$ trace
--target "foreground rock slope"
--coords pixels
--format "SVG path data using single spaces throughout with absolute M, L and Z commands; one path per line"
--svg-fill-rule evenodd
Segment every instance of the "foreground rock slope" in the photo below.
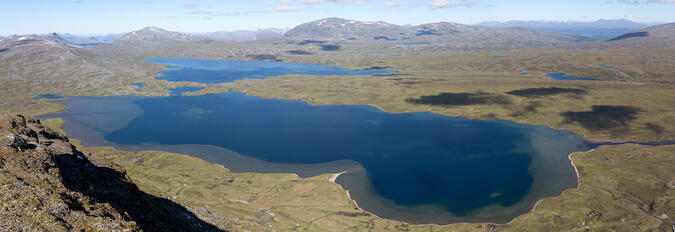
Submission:
M 169 200 L 146 194 L 137 187 L 120 167 L 94 158 L 90 153 L 83 153 L 70 143 L 67 138 L 42 125 L 39 120 L 19 115 L 0 113 L 0 219 L 0 231 L 184 231 L 221 231 L 221 229 L 201 220 L 185 208 Z

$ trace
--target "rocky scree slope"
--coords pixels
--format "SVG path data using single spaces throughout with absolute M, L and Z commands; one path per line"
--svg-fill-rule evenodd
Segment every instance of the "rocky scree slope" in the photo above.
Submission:
M 185 208 L 169 200 L 153 196 L 140 191 L 120 167 L 97 159 L 91 154 L 81 152 L 65 137 L 42 125 L 39 120 L 24 116 L 4 113 L 0 112 L 0 220 L 0 231 L 221 231 L 221 229 L 201 220 Z

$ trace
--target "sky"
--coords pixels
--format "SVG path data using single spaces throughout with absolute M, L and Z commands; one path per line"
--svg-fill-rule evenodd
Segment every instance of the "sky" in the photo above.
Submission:
M 626 19 L 638 22 L 675 22 L 675 0 L 247 0 L 243 1 L 221 0 L 164 0 L 0 0 L 0 5 L 3 9 L 0 15 L 0 35 L 56 33 L 90 34 L 123 33 L 140 29 L 147 26 L 155 26 L 169 30 L 194 33 L 219 31 L 250 30 L 265 28 L 291 28 L 300 24 L 328 17 L 338 17 L 363 21 L 384 21 L 400 25 L 417 24 L 445 21 L 467 24 L 491 21 L 528 20 L 572 21 L 592 21 L 600 19 Z

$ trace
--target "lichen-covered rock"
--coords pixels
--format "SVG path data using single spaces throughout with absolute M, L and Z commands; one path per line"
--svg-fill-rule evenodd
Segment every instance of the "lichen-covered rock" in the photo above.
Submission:
M 89 154 L 84 153 L 68 142 L 67 138 L 40 124 L 39 120 L 23 116 L 0 113 L 0 220 L 0 231 L 219 231 L 220 229 L 200 219 L 183 207 L 169 200 L 144 193 L 127 177 L 120 167 L 95 159 Z

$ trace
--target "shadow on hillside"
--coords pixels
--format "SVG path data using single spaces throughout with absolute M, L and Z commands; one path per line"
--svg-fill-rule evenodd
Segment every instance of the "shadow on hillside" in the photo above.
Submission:
M 63 183 L 68 189 L 79 192 L 91 198 L 97 202 L 109 204 L 120 212 L 125 219 L 135 221 L 139 227 L 145 231 L 224 231 L 213 225 L 201 220 L 186 208 L 172 201 L 151 195 L 139 190 L 137 186 L 125 178 L 125 174 L 114 169 L 94 165 L 80 152 L 74 149 L 74 155 L 66 154 L 56 155 L 54 159 L 58 167 Z
M 565 122 L 577 122 L 586 129 L 599 131 L 600 130 L 609 130 L 624 129 L 628 127 L 628 122 L 637 119 L 636 115 L 641 112 L 640 108 L 625 106 L 593 105 L 591 111 L 576 112 L 570 111 L 560 114 L 565 118 Z
M 285 53 L 293 55 L 311 55 L 314 53 L 303 50 L 288 50 L 286 51 L 285 52 Z
M 515 90 L 507 92 L 506 93 L 510 95 L 514 95 L 522 97 L 533 98 L 556 95 L 565 94 L 585 94 L 587 93 L 584 89 L 568 88 L 551 87 L 549 88 L 532 88 Z
M 326 51 L 337 51 L 341 50 L 342 47 L 338 45 L 327 44 L 329 45 L 321 44 L 323 45 L 319 45 L 321 49 L 321 50 Z
M 648 32 L 631 32 L 633 33 L 628 33 L 615 38 L 608 40 L 611 41 L 616 41 L 625 39 L 629 38 L 638 37 L 645 37 L 649 36 Z
M 300 45 L 315 44 L 321 44 L 326 43 L 326 41 L 312 40 L 304 40 L 302 41 L 296 44 Z
M 406 100 L 407 102 L 417 104 L 435 105 L 444 106 L 458 106 L 475 105 L 492 104 L 505 105 L 512 104 L 508 97 L 501 95 L 494 94 L 490 93 L 480 92 L 474 93 L 441 93 L 437 95 L 423 96 L 417 99 L 410 98 Z
M 248 55 L 246 56 L 254 60 L 262 61 L 277 60 L 277 57 L 275 55 L 267 54 L 259 54 L 255 55 Z

